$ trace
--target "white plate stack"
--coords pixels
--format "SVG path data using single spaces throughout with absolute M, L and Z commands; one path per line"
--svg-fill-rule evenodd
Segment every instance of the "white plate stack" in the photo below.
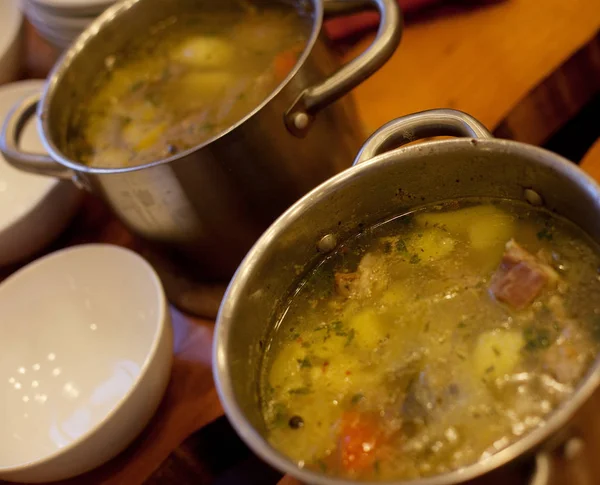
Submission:
M 116 0 L 23 0 L 23 5 L 27 18 L 43 38 L 59 49 L 66 49 L 94 19 L 98 16 L 107 8 L 116 2 Z
M 22 40 L 22 15 L 19 9 L 19 5 L 18 0 L 0 0 L 0 84 L 14 80 L 18 75 L 20 70 L 22 54 L 21 50 Z

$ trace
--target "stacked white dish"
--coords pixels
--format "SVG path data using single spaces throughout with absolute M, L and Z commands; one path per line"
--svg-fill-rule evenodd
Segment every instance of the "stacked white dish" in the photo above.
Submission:
M 79 207 L 83 195 L 71 182 L 23 172 L 9 165 L 0 153 L 0 266 L 11 264 L 30 258 L 56 238 L 67 226 Z M 23 98 L 43 90 L 44 82 L 40 80 L 29 80 L 0 86 L 0 125 L 13 106 Z M 25 125 L 20 143 L 21 149 L 34 153 L 45 153 L 45 149 L 39 136 L 34 118 Z
M 21 62 L 22 26 L 22 16 L 18 4 L 18 0 L 0 0 L 0 84 L 14 80 L 17 76 L 19 71 Z
M 86 29 L 88 25 L 108 7 L 114 4 L 116 0 L 23 0 L 23 4 L 27 18 L 41 35 L 50 43 L 61 50 L 66 48 Z

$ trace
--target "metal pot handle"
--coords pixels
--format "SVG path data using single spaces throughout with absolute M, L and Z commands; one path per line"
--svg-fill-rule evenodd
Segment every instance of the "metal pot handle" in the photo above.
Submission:
M 55 161 L 48 155 L 24 152 L 19 149 L 19 141 L 26 123 L 36 112 L 37 106 L 41 98 L 41 92 L 29 96 L 23 100 L 10 111 L 3 125 L 0 137 L 0 150 L 8 163 L 20 170 L 37 174 L 50 176 L 62 179 L 73 180 L 75 175 L 74 171 L 62 165 Z
M 492 138 L 492 134 L 481 123 L 471 116 L 461 111 L 449 109 L 434 109 L 416 113 L 395 119 L 379 128 L 365 143 L 354 161 L 354 165 L 362 163 L 384 152 L 422 138 L 437 136 L 451 136 L 477 138 L 481 139 Z
M 551 482 L 554 467 L 561 466 L 555 461 L 557 452 L 563 459 L 572 460 L 580 454 L 585 446 L 584 440 L 577 434 L 573 434 L 555 449 L 543 449 L 536 454 L 535 459 L 535 463 L 532 475 L 527 485 L 549 485 Z
M 317 112 L 338 99 L 376 72 L 394 53 L 400 42 L 402 31 L 402 22 L 400 10 L 396 0 L 324 0 L 324 12 L 326 16 L 337 15 L 363 9 L 370 6 L 374 7 L 379 11 L 380 17 L 379 29 L 373 42 L 368 49 L 359 56 L 343 66 L 329 78 L 316 85 L 304 89 L 291 107 L 284 115 L 285 124 L 290 132 L 296 136 L 301 137 L 306 135 Z

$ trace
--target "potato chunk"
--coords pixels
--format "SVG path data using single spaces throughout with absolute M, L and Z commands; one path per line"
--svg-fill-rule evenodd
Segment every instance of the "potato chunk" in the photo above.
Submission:
M 422 260 L 427 261 L 436 261 L 450 254 L 454 249 L 456 241 L 444 230 L 436 228 L 431 228 L 412 238 L 409 243 L 409 249 Z
M 269 376 L 269 384 L 274 387 L 282 386 L 283 388 L 290 389 L 303 387 L 304 381 L 301 372 L 302 369 L 300 364 L 306 357 L 306 351 L 299 342 L 294 341 L 284 344 L 272 364 Z
M 482 205 L 449 212 L 437 212 L 420 214 L 416 216 L 416 221 L 422 226 L 440 226 L 452 233 L 459 235 L 468 235 L 475 249 L 482 249 L 499 240 L 503 242 L 510 238 L 513 229 L 512 217 L 494 205 Z
M 195 67 L 202 68 L 219 68 L 226 67 L 233 61 L 235 52 L 231 43 L 224 39 L 216 37 L 211 37 L 199 36 L 187 39 L 180 44 L 173 52 L 172 56 L 173 60 Z
M 495 248 L 502 252 L 505 242 L 510 239 L 514 233 L 514 224 L 512 219 L 508 214 L 498 211 L 495 213 L 493 212 L 486 216 L 473 221 L 469 229 L 469 237 L 472 247 L 477 250 L 483 250 Z
M 369 349 L 375 348 L 384 337 L 385 333 L 384 332 L 379 318 L 373 309 L 366 309 L 350 318 L 349 323 L 350 331 L 351 333 L 348 339 L 348 343 L 355 343 L 361 347 Z
M 520 352 L 524 345 L 524 340 L 521 332 L 508 331 L 504 330 L 494 330 L 482 334 L 478 339 L 473 354 L 473 367 L 478 377 L 487 380 L 493 380 L 511 372 L 513 368 L 517 365 L 520 359 Z

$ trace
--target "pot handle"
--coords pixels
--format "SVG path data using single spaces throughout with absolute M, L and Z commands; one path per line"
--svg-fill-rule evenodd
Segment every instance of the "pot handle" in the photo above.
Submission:
M 492 138 L 492 134 L 487 130 L 485 126 L 471 116 L 461 111 L 449 109 L 433 109 L 405 116 L 391 121 L 384 125 L 369 137 L 358 154 L 353 165 L 359 164 L 371 159 L 384 152 L 401 146 L 419 139 L 435 136 L 451 136 L 475 138 L 481 139 Z
M 556 453 L 564 460 L 572 460 L 580 454 L 585 446 L 583 439 L 577 435 L 573 435 L 555 449 L 540 450 L 535 457 L 535 462 L 532 475 L 528 482 L 528 485 L 550 485 L 554 468 L 561 465 L 556 462 L 557 458 Z
M 376 72 L 394 53 L 400 42 L 402 31 L 402 20 L 400 10 L 397 4 L 397 0 L 324 0 L 324 15 L 329 16 L 342 14 L 364 9 L 370 6 L 375 7 L 380 13 L 380 23 L 375 39 L 368 49 L 359 56 L 343 66 L 330 77 L 320 83 L 303 90 L 290 109 L 285 113 L 284 118 L 286 126 L 291 133 L 298 137 L 304 137 L 307 133 L 317 112 L 338 99 Z
M 36 112 L 37 106 L 41 98 L 41 92 L 29 96 L 23 100 L 10 111 L 3 125 L 0 137 L 0 151 L 9 164 L 22 171 L 64 179 L 73 180 L 75 176 L 74 171 L 60 164 L 52 159 L 49 155 L 30 153 L 21 151 L 18 146 L 20 138 L 26 123 Z

